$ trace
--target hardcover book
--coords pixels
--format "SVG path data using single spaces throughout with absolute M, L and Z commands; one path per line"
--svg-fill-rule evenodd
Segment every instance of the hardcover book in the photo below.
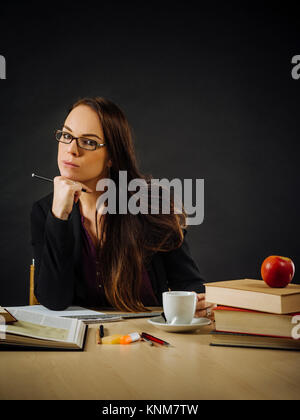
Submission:
M 215 346 L 238 347 L 260 348 L 282 350 L 300 350 L 300 340 L 296 340 L 292 338 L 286 338 L 265 336 L 245 334 L 231 333 L 221 332 L 215 331 L 211 333 L 211 341 L 210 345 Z
M 56 350 L 83 350 L 85 342 L 87 327 L 81 320 L 75 319 L 71 319 L 35 313 L 30 313 L 23 310 L 18 309 L 12 310 L 12 314 L 16 320 L 13 324 L 0 325 L 0 350 L 9 349 L 33 349 L 37 350 L 41 349 Z
M 300 312 L 300 285 L 290 284 L 284 288 L 270 288 L 263 280 L 245 279 L 239 280 L 232 280 L 209 283 L 205 283 L 206 291 L 206 301 L 220 305 L 222 305 L 272 313 L 284 314 Z
M 292 331 L 295 325 L 292 321 L 295 316 L 300 314 L 300 312 L 289 314 L 274 314 L 231 307 L 223 306 L 218 306 L 214 309 L 215 319 L 215 327 L 217 331 L 264 335 L 291 338 L 292 336 Z

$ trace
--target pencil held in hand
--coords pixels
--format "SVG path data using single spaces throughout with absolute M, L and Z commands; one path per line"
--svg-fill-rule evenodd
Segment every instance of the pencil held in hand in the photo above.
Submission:
M 52 179 L 45 177 L 37 175 L 33 173 L 32 172 L 32 177 L 35 177 L 49 182 L 53 182 L 53 179 Z M 87 190 L 83 188 L 82 189 L 81 191 L 83 192 L 87 192 Z

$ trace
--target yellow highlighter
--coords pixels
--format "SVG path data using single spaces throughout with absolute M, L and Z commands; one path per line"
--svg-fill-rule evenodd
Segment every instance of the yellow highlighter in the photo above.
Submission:
M 123 336 L 124 335 L 115 334 L 114 335 L 108 336 L 103 337 L 102 340 L 102 344 L 120 344 L 120 340 Z
M 135 332 L 127 335 L 122 335 L 116 334 L 109 336 L 103 337 L 102 340 L 102 344 L 129 344 L 132 342 L 140 340 L 140 336 L 139 333 Z

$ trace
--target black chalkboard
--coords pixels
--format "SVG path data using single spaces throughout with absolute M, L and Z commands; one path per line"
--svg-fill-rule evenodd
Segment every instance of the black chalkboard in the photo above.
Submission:
M 292 257 L 296 266 L 295 282 L 300 283 L 296 268 L 300 267 L 299 236 L 299 105 L 300 81 L 293 77 L 293 56 L 300 55 L 298 14 L 292 5 L 238 2 L 234 3 L 210 2 L 197 8 L 191 3 L 162 3 L 99 2 L 97 9 L 85 3 L 57 9 L 52 5 L 35 8 L 28 2 L 17 6 L 1 5 L 0 28 L 0 53 L 5 59 L 6 78 L 0 78 L 1 196 L 1 267 L 0 305 L 22 305 L 28 303 L 29 271 L 32 256 L 29 219 L 32 203 L 52 191 L 53 184 L 31 179 L 32 172 L 51 178 L 59 174 L 56 159 L 57 146 L 52 132 L 62 124 L 69 105 L 82 96 L 103 96 L 117 103 L 125 112 L 133 129 L 141 170 L 158 178 L 205 179 L 205 217 L 202 225 L 190 227 L 188 235 L 191 251 L 205 279 L 211 281 L 249 277 L 260 278 L 260 266 L 264 258 L 273 254 Z

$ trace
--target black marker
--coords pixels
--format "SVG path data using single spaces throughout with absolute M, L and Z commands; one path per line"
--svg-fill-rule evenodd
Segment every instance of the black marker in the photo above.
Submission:
M 103 325 L 100 325 L 99 329 L 100 337 L 103 338 L 104 336 L 104 329 Z

